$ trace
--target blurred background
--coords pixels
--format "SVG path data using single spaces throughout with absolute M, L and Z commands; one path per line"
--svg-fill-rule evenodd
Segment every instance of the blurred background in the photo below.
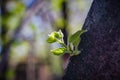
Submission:
M 67 36 L 81 29 L 85 20 L 87 14 L 91 5 L 93 0 L 2 0 L 0 3 L 1 6 L 0 11 L 0 80 L 61 80 L 61 79 L 64 74 L 65 69 L 68 61 L 68 55 L 58 56 L 56 56 L 50 53 L 50 50 L 60 46 L 61 45 L 55 44 L 48 44 L 46 41 L 48 34 L 54 31 L 61 29 L 65 36 L 64 37 L 64 41 L 67 42 Z

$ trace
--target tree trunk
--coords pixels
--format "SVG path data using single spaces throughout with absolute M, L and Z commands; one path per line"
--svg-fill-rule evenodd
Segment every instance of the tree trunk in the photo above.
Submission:
M 67 68 L 64 77 L 63 75 L 63 80 L 120 80 L 120 1 L 118 0 L 94 0 L 92 4 L 91 8 L 86 19 L 83 29 L 88 29 L 88 31 L 84 34 L 82 36 L 82 40 L 79 46 L 79 49 L 82 50 L 80 54 L 81 55 L 71 57 L 70 60 L 70 62 Z

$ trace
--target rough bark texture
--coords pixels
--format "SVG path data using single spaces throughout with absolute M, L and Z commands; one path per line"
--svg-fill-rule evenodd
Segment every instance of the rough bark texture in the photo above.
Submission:
M 84 25 L 83 28 L 84 29 L 89 29 L 87 30 L 89 31 L 82 35 L 82 40 L 79 46 L 79 49 L 82 49 L 82 51 L 80 55 L 71 57 L 70 60 L 70 62 L 67 68 L 64 77 L 63 75 L 63 80 L 120 80 L 120 1 L 118 0 L 94 0 L 94 1 L 89 12 Z

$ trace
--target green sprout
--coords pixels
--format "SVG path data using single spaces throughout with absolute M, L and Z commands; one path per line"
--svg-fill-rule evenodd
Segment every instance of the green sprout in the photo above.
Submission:
M 71 57 L 72 56 L 80 54 L 80 51 L 78 50 L 78 46 L 81 40 L 81 37 L 80 36 L 88 30 L 80 30 L 69 36 L 67 40 L 68 40 L 67 45 L 65 44 L 63 38 L 64 36 L 61 30 L 60 30 L 57 32 L 55 31 L 48 35 L 47 42 L 50 43 L 55 43 L 56 42 L 61 45 L 61 47 L 53 50 L 51 50 L 51 54 L 52 53 L 55 55 L 62 55 L 66 53 L 69 53 Z

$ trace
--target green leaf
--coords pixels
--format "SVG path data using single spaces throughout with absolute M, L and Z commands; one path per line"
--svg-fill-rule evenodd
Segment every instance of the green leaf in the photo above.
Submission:
M 61 30 L 58 31 L 60 38 L 61 38 L 65 37 L 64 36 Z
M 80 37 L 83 33 L 87 31 L 88 30 L 80 30 L 78 31 L 72 35 L 70 36 L 68 41 L 70 42 L 68 43 L 72 43 L 74 46 L 78 46 L 78 45 L 80 41 Z
M 51 35 L 50 34 L 47 40 L 48 43 L 53 43 L 57 41 L 55 37 Z
M 50 51 L 52 52 L 50 53 L 53 53 L 55 55 L 60 55 L 64 54 L 64 53 L 67 49 L 64 47 L 60 47 L 62 48 L 58 48 Z
M 80 42 L 80 38 L 77 37 L 74 41 L 75 42 L 72 42 L 74 46 L 78 46 Z
M 53 32 L 53 35 L 57 38 L 59 39 L 63 37 L 62 36 L 59 32 Z
M 49 36 L 47 40 L 48 43 L 53 43 L 58 41 L 58 39 L 62 39 L 63 38 L 63 34 L 60 29 L 57 33 L 56 31 L 53 32 L 49 35 L 47 36 Z
M 61 37 L 58 32 L 52 32 L 52 35 L 54 35 L 54 37 L 58 38 L 62 38 Z
M 55 36 L 54 37 L 58 38 L 59 39 L 63 38 L 63 34 L 61 30 L 60 30 L 57 32 L 55 31 L 50 34 Z
M 72 51 L 74 52 L 69 55 L 72 56 L 80 54 L 81 51 Z

